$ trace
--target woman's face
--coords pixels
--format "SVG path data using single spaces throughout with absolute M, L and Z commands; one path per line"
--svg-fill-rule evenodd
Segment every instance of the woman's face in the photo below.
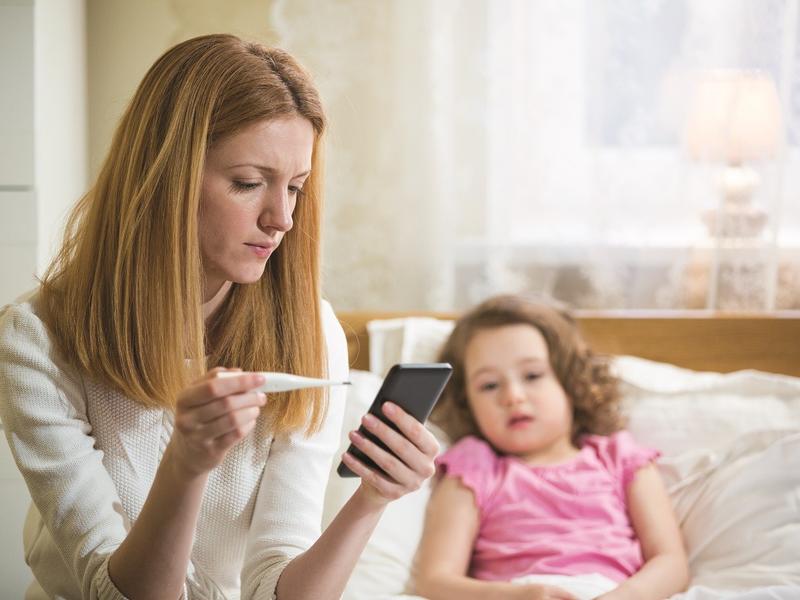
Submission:
M 473 335 L 466 348 L 464 364 L 465 370 L 467 399 L 476 423 L 487 440 L 500 451 L 533 462 L 556 459 L 574 450 L 571 442 L 572 414 L 571 403 L 550 365 L 548 348 L 543 336 L 535 327 L 524 323 L 479 330 Z
M 200 245 L 207 295 L 216 293 L 226 282 L 254 283 L 262 276 L 267 260 L 293 225 L 292 215 L 310 171 L 314 137 L 313 127 L 309 121 L 299 116 L 288 116 L 255 123 L 213 144 L 208 151 L 203 175 L 199 223 Z

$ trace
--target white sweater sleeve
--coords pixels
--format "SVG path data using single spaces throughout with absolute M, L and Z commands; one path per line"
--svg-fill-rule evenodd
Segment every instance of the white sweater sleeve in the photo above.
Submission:
M 319 432 L 307 438 L 301 433 L 274 438 L 260 485 L 249 535 L 242 575 L 242 600 L 273 600 L 278 579 L 288 563 L 311 546 L 321 534 L 321 523 L 324 497 L 333 457 L 338 446 L 343 419 L 346 390 L 342 386 L 329 388 L 329 408 L 323 427 Z M 323 301 L 323 322 L 327 346 L 329 378 L 347 380 L 349 370 L 346 340 L 342 329 L 329 304 Z
M 81 379 L 60 359 L 42 322 L 26 305 L 10 305 L 0 311 L 0 414 L 11 451 L 26 483 L 33 501 L 47 530 L 58 549 L 61 558 L 75 579 L 71 583 L 48 576 L 46 567 L 36 572 L 37 580 L 50 596 L 72 597 L 77 587 L 84 599 L 124 599 L 108 577 L 108 558 L 127 535 L 122 507 L 114 485 L 102 462 L 103 453 L 95 448 L 86 412 L 85 395 Z

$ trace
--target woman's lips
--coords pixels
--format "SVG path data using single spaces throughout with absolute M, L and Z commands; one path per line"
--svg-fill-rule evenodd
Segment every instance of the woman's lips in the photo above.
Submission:
M 274 251 L 275 245 L 265 246 L 259 245 L 246 243 L 253 253 L 260 258 L 268 258 L 273 251 Z

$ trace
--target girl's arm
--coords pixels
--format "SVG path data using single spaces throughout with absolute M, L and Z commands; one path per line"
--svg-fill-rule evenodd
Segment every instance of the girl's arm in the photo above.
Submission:
M 651 464 L 639 470 L 628 488 L 627 497 L 632 524 L 640 542 L 645 563 L 638 572 L 614 590 L 599 597 L 603 600 L 643 599 L 659 599 L 668 597 L 685 589 L 689 581 L 688 564 L 680 530 L 665 488 L 656 467 Z
M 558 588 L 538 585 L 515 585 L 510 583 L 482 581 L 466 576 L 479 526 L 479 511 L 474 499 L 474 494 L 456 478 L 446 476 L 438 482 L 429 500 L 424 531 L 420 546 L 418 558 L 419 569 L 416 575 L 416 593 L 432 600 L 448 600 L 454 598 L 465 600 L 480 600 L 501 599 L 506 600 L 573 599 L 572 595 Z

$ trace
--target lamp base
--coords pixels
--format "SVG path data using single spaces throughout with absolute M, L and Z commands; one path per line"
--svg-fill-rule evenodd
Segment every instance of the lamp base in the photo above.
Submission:
M 737 239 L 751 241 L 762 237 L 768 221 L 768 216 L 765 210 L 753 203 L 752 199 L 753 193 L 760 181 L 758 173 L 753 169 L 744 165 L 728 165 L 718 177 L 717 184 L 722 196 L 722 202 L 719 208 L 703 212 L 703 220 L 710 236 L 722 243 Z
M 729 165 L 718 177 L 718 187 L 723 198 L 717 209 L 707 211 L 702 215 L 709 235 L 714 240 L 714 255 L 712 259 L 707 308 L 721 310 L 763 310 L 769 308 L 770 283 L 774 276 L 772 265 L 774 258 L 765 234 L 768 222 L 768 213 L 753 202 L 753 194 L 761 179 L 754 169 L 743 165 Z
M 721 210 L 717 209 L 704 211 L 702 217 L 710 237 L 719 240 L 723 243 L 738 240 L 754 240 L 762 237 L 768 222 L 768 215 L 764 210 L 756 206 L 726 207 Z

